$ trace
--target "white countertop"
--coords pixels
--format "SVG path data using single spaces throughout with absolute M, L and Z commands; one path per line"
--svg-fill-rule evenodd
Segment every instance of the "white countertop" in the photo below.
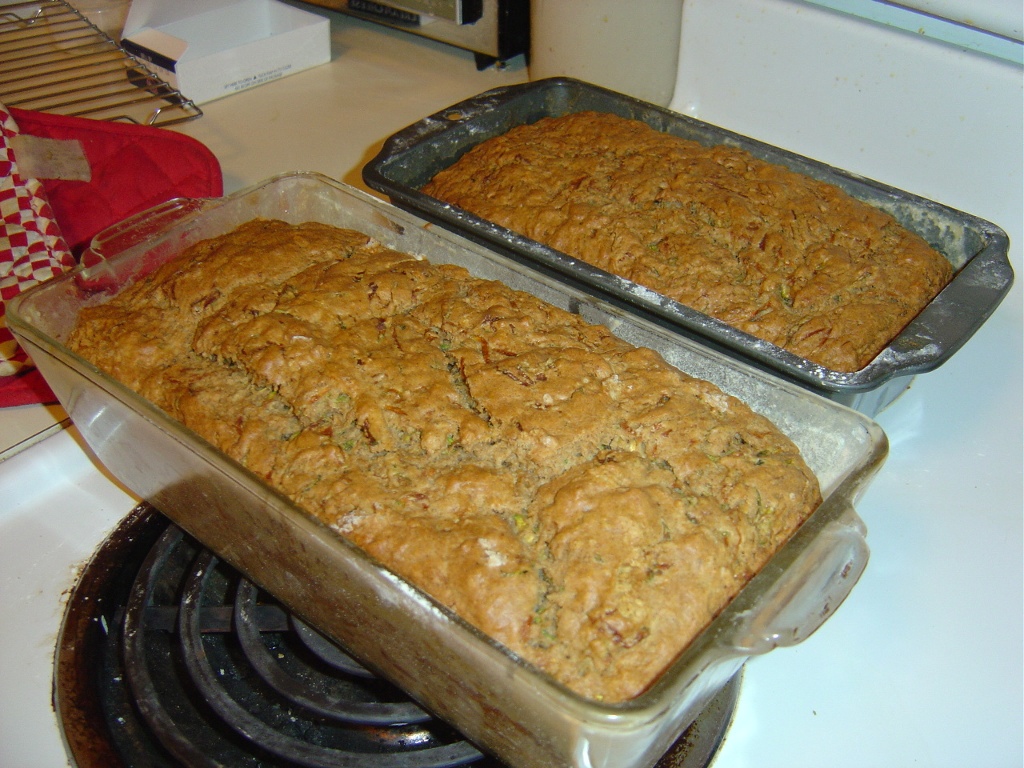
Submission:
M 202 105 L 204 117 L 175 128 L 209 146 L 220 159 L 228 192 L 283 172 L 314 170 L 365 190 L 360 171 L 391 133 L 455 102 L 490 88 L 526 81 L 528 72 L 521 56 L 502 69 L 476 70 L 472 53 L 335 14 L 332 30 L 332 63 L 223 99 Z
M 857 507 L 868 526 L 872 560 L 850 598 L 816 635 L 795 648 L 777 650 L 748 664 L 736 718 L 714 768 L 821 766 L 981 766 L 997 768 L 1022 765 L 1024 730 L 1022 680 L 1022 567 L 1024 376 L 1022 369 L 1022 292 L 1019 284 L 978 335 L 944 367 L 917 379 L 912 389 L 878 418 L 891 440 L 891 456 Z M 339 16 L 332 24 L 333 62 L 204 106 L 204 117 L 174 128 L 205 143 L 220 158 L 228 193 L 281 172 L 312 169 L 362 188 L 361 168 L 392 132 L 463 98 L 495 86 L 523 81 L 528 76 L 521 58 L 502 70 L 476 71 L 472 54 Z M 981 191 L 948 181 L 952 202 L 1007 228 L 1014 242 L 1013 263 L 1020 275 L 1022 234 L 1017 199 L 988 202 Z M 677 90 L 676 108 L 756 134 L 757 116 L 735 115 L 706 97 L 708 84 L 690 72 Z M 59 409 L 33 408 L 0 411 L 0 450 L 63 417 Z M 52 765 L 52 752 L 25 750 L 0 745 L 0 764 Z M 0 466 L 28 466 L 32 457 L 75 449 L 72 442 L 50 438 Z M 826 151 L 811 130 L 803 130 L 789 144 L 798 151 L 804 139 L 819 154 Z M 1010 154 L 1011 180 L 1022 183 L 1017 155 Z M 0 742 L 17 737 L 16 728 L 0 724 Z M 23 586 L 8 579 L 0 582 L 9 597 Z M 871 146 L 859 148 L 860 158 L 871 161 Z M 93 471 L 88 483 L 111 483 Z M 61 584 L 46 587 L 59 599 Z M 46 661 L 46 642 L 35 651 Z M 785 130 L 769 120 L 767 131 Z M 941 186 L 929 194 L 943 200 Z M 117 489 L 112 497 L 130 501 Z

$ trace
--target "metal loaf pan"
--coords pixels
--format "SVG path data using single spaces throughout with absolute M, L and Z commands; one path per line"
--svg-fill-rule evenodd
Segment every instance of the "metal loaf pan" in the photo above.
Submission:
M 488 91 L 421 120 L 390 137 L 377 155 L 363 169 L 363 178 L 370 187 L 388 195 L 393 203 L 469 236 L 664 325 L 868 414 L 876 415 L 909 386 L 914 375 L 934 369 L 950 358 L 985 322 L 1011 288 L 1013 275 L 1007 256 L 1008 236 L 993 224 L 939 204 L 648 103 L 570 78 L 554 78 Z M 628 280 L 618 277 L 421 192 L 424 184 L 474 146 L 521 124 L 590 109 L 642 121 L 658 130 L 709 145 L 732 145 L 746 150 L 757 157 L 838 186 L 854 197 L 886 211 L 941 252 L 957 270 L 954 280 L 869 365 L 854 373 L 838 372 L 802 358 Z
M 868 418 L 649 323 L 359 191 L 315 174 L 288 174 L 217 201 L 177 201 L 100 235 L 93 247 L 107 258 L 34 288 L 8 305 L 8 321 L 99 459 L 117 478 L 323 633 L 337 641 L 485 749 L 513 766 L 633 768 L 652 765 L 750 656 L 804 640 L 838 607 L 857 581 L 869 558 L 864 527 L 852 505 L 884 460 L 888 444 L 882 430 Z M 224 233 L 255 217 L 277 217 L 294 223 L 315 220 L 358 229 L 392 247 L 439 262 L 459 263 L 481 278 L 496 279 L 602 324 L 632 343 L 657 349 L 674 366 L 714 382 L 769 417 L 797 443 L 821 484 L 824 502 L 785 546 L 647 692 L 625 703 L 605 704 L 577 696 L 511 654 L 366 555 L 150 403 L 68 350 L 63 343 L 83 306 L 100 303 L 199 240 Z

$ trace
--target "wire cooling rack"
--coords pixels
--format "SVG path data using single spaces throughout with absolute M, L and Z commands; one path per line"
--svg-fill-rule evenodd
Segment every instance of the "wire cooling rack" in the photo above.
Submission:
M 120 47 L 116 42 L 63 0 L 34 0 L 27 2 L 4 2 L 0 0 L 0 102 L 7 106 L 42 112 L 158 126 L 165 126 L 190 120 L 203 115 L 198 107 Z

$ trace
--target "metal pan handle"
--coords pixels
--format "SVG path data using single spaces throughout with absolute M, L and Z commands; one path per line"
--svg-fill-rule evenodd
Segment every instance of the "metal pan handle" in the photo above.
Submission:
M 1008 258 L 1009 241 L 1004 231 L 979 219 L 976 226 L 988 241 L 984 249 L 972 258 L 943 290 L 893 342 L 888 351 L 892 358 L 885 362 L 906 373 L 924 373 L 937 367 L 946 361 L 972 337 L 992 314 L 1009 292 L 1014 282 L 1014 273 Z M 931 340 L 932 344 L 922 344 L 921 340 Z
M 865 569 L 869 556 L 869 550 L 866 540 L 866 527 L 849 502 L 843 502 L 845 509 L 816 536 L 814 543 L 798 555 L 759 603 L 758 609 L 744 612 L 737 620 L 730 646 L 741 655 L 761 655 L 777 647 L 792 646 L 804 641 L 832 615 L 849 594 Z

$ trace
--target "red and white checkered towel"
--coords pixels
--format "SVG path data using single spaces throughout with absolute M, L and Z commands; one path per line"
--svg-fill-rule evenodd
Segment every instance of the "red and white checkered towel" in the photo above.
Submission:
M 3 120 L 3 158 L 0 176 L 3 181 L 3 221 L 5 238 L 14 233 L 14 224 L 24 231 L 25 253 L 7 243 L 0 243 L 0 272 L 4 299 L 60 272 L 71 265 L 66 251 L 80 255 L 96 234 L 116 223 L 175 197 L 200 198 L 221 196 L 224 187 L 219 163 L 209 149 L 189 136 L 157 127 L 27 111 L 0 105 L 0 116 Z M 13 342 L 0 319 L 0 364 L 5 372 L 20 367 L 14 374 L 0 373 L 0 408 L 57 401 L 38 370 L 27 364 L 20 351 L 11 352 Z M 21 178 L 10 151 L 12 140 L 21 154 L 20 170 L 30 179 Z M 20 244 L 19 233 L 12 244 Z M 59 222 L 59 234 L 52 224 Z
M 31 362 L 17 344 L 6 324 L 5 303 L 29 287 L 58 275 L 74 266 L 75 262 L 54 218 L 41 181 L 21 174 L 12 144 L 18 133 L 18 126 L 9 112 L 0 104 L 0 377 L 17 375 L 31 366 Z

